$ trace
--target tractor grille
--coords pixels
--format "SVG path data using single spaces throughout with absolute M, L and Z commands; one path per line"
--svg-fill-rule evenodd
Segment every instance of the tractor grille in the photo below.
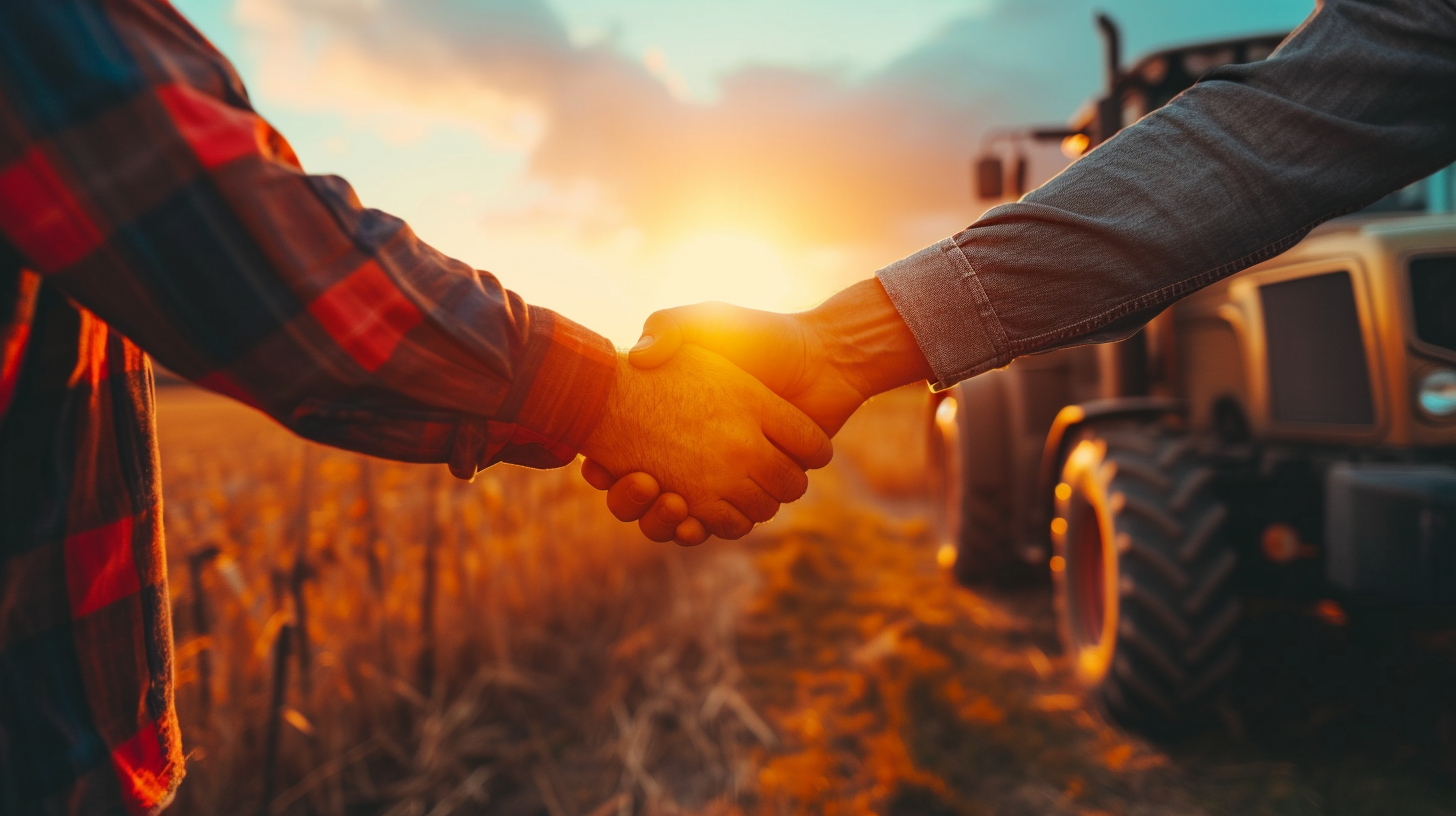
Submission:
M 1416 335 L 1421 341 L 1447 350 L 1456 351 L 1456 256 L 1416 259 L 1410 264 L 1410 280 Z
M 1336 272 L 1267 285 L 1261 289 L 1267 343 L 1271 417 L 1278 422 L 1353 425 L 1371 425 L 1374 421 L 1374 410 L 1368 366 L 1351 279 L 1348 272 Z

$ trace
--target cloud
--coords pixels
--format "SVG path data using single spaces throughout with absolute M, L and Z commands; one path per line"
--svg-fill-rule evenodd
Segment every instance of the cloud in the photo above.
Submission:
M 239 0 L 237 19 L 252 35 L 261 88 L 275 101 L 316 110 L 330 108 L 375 122 L 384 133 L 405 141 L 441 124 L 473 129 L 494 143 L 529 152 L 529 176 L 540 186 L 520 212 L 556 208 L 558 216 L 593 221 L 599 229 L 633 228 L 648 242 L 667 242 L 703 229 L 743 231 L 806 244 L 907 246 L 971 220 L 967 165 L 984 126 L 1068 114 L 1085 89 L 1067 81 L 1066 63 L 1075 58 L 1096 66 L 1096 49 L 1083 14 L 1054 13 L 1070 4 L 1053 0 L 1000 0 L 948 25 L 925 43 L 871 76 L 850 78 L 844 72 L 767 65 L 744 67 L 724 77 L 716 100 L 701 104 L 684 98 L 659 54 L 645 61 L 620 53 L 611 42 L 575 44 L 552 8 L 536 0 Z

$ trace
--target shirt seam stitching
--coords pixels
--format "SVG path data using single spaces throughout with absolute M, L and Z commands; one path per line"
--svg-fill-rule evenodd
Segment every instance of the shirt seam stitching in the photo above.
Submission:
M 991 342 L 996 360 L 1005 359 L 1011 352 L 1011 345 L 999 316 L 996 312 L 994 305 L 981 282 L 979 270 L 955 240 L 949 240 L 949 249 L 953 251 L 951 262 L 961 266 L 961 279 L 970 291 L 978 309 L 978 315 L 983 326 L 987 328 L 987 339 Z

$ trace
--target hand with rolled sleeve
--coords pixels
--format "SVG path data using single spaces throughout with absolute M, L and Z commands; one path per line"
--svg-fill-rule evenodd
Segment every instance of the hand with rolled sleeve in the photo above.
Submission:
M 922 354 L 879 282 L 869 279 L 843 291 L 812 311 L 796 314 L 779 314 L 714 302 L 655 312 L 645 323 L 642 338 L 628 356 L 634 368 L 655 370 L 679 356 L 703 349 L 723 356 L 795 406 L 832 437 L 869 396 L 931 376 Z M 643 534 L 652 539 L 688 546 L 703 542 L 710 532 L 678 496 L 665 492 L 645 473 L 628 473 L 618 480 L 611 474 L 620 473 L 588 453 L 582 476 L 595 487 L 608 491 L 608 506 L 619 519 L 638 522 Z
M 825 466 L 833 455 L 830 440 L 815 422 L 727 360 L 703 348 L 685 348 L 660 367 L 641 371 L 622 361 L 600 423 L 582 447 L 585 454 L 607 472 L 651 474 L 655 482 L 682 499 L 682 508 L 714 535 L 732 540 L 746 534 L 754 525 L 774 517 L 781 503 L 797 500 L 808 489 L 805 469 Z
M 684 307 L 653 316 L 649 348 L 632 355 L 633 364 L 654 365 L 681 342 L 700 343 L 733 359 L 833 431 L 848 413 L 853 389 L 806 389 L 795 371 L 830 372 L 826 385 L 843 371 L 870 372 L 843 381 L 892 385 L 926 376 L 939 389 L 1030 354 L 1129 337 L 1177 299 L 1290 249 L 1321 222 L 1354 212 L 1456 160 L 1456 3 L 1451 0 L 1326 0 L 1266 61 L 1215 68 L 1184 94 L 1115 136 L 1022 200 L 994 208 L 966 229 L 877 272 L 881 297 L 860 300 L 858 309 L 776 316 L 719 306 Z M 881 336 L 912 339 L 921 356 L 886 353 L 855 343 L 804 345 L 799 327 L 815 326 L 808 336 L 835 337 L 841 326 L 877 326 Z M 614 510 L 643 511 L 643 532 L 661 536 L 663 524 L 653 516 L 676 508 L 631 474 L 640 496 L 634 504 L 615 496 Z M 593 471 L 589 481 L 625 494 L 604 475 Z M 831 299 L 824 307 L 873 284 L 865 280 Z

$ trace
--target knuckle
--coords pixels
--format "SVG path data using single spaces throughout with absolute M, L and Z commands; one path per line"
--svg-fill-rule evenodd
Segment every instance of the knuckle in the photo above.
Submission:
M 810 462 L 818 461 L 823 455 L 828 440 L 819 428 L 806 418 L 797 418 L 793 424 L 790 439 L 795 448 L 796 454 Z
M 752 530 L 753 524 L 747 520 L 741 519 L 735 519 L 727 524 L 722 533 L 717 533 L 719 537 L 728 540 L 737 540 L 743 538 Z
M 659 523 L 676 525 L 686 518 L 687 512 L 684 503 L 679 499 L 669 499 L 659 503 L 655 515 Z
M 788 501 L 795 501 L 803 497 L 807 491 L 809 484 L 809 480 L 807 474 L 797 469 L 791 469 L 788 475 L 786 496 Z
M 716 536 L 719 530 L 725 529 L 732 518 L 732 514 L 729 510 L 726 503 L 721 500 L 716 500 L 705 505 L 692 508 L 691 512 L 707 530 Z
M 833 447 L 832 443 L 827 436 L 821 436 L 816 442 L 816 446 L 813 454 L 809 457 L 809 461 L 812 466 L 816 468 L 820 468 L 828 465 L 833 460 Z
M 624 481 L 622 489 L 625 494 L 625 500 L 634 504 L 645 505 L 656 499 L 659 491 L 655 482 L 648 474 L 637 473 L 629 475 Z
M 673 533 L 672 529 L 664 529 L 657 524 L 652 522 L 647 519 L 643 519 L 639 524 L 639 529 L 646 538 L 655 542 L 663 543 L 672 539 Z
M 684 547 L 696 546 L 707 540 L 709 533 L 698 519 L 689 519 L 675 529 L 673 538 L 676 543 Z

